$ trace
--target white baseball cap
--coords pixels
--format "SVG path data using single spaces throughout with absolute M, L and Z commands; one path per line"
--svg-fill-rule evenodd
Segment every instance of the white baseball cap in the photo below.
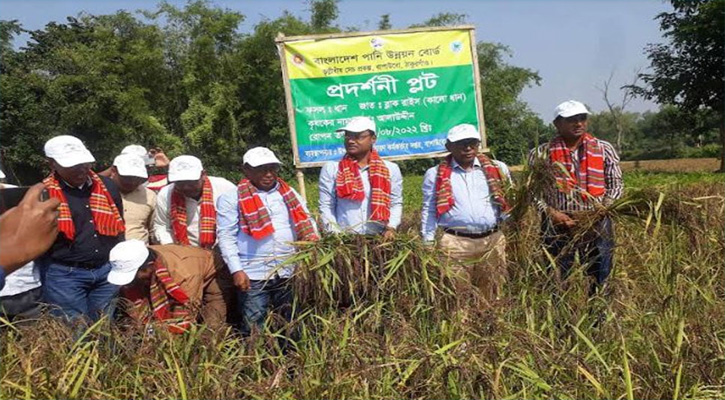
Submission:
M 0 179 L 5 179 L 6 177 L 6 176 L 2 170 L 0 170 Z
M 375 134 L 376 132 L 376 126 L 375 121 L 368 117 L 359 116 L 353 118 L 342 128 L 336 130 L 336 132 L 351 132 L 358 133 L 363 132 L 368 130 Z
M 248 164 L 252 167 L 256 167 L 261 165 L 270 164 L 282 164 L 272 151 L 265 147 L 256 147 L 249 150 L 244 154 L 243 159 L 243 164 Z
M 171 160 L 168 171 L 168 182 L 199 180 L 203 171 L 202 161 L 193 156 L 187 155 L 182 155 Z
M 144 147 L 140 145 L 133 144 L 127 146 L 122 150 L 120 154 L 129 154 L 136 155 L 143 158 L 143 157 L 147 156 L 147 151 Z
M 123 154 L 123 153 L 114 159 L 113 165 L 117 168 L 118 172 L 121 176 L 125 176 L 138 177 L 146 179 L 148 178 L 148 173 L 144 161 L 140 156 L 133 154 Z
M 448 142 L 455 142 L 467 139 L 474 139 L 481 140 L 481 136 L 477 128 L 470 124 L 460 124 L 455 126 L 448 131 L 447 138 Z
M 73 136 L 67 135 L 62 135 L 51 138 L 44 145 L 45 156 L 54 160 L 63 167 L 67 168 L 82 164 L 95 162 L 95 158 L 85 146 L 81 140 Z
M 567 118 L 575 115 L 584 114 L 590 114 L 589 110 L 586 107 L 583 103 L 574 100 L 570 100 L 562 103 L 557 106 L 554 112 L 554 119 L 560 117 Z
M 130 283 L 134 278 L 139 268 L 143 266 L 149 255 L 149 249 L 143 241 L 136 239 L 131 239 L 119 243 L 112 248 L 109 254 L 109 261 L 111 265 L 111 269 L 107 277 L 107 281 L 112 284 L 121 286 Z

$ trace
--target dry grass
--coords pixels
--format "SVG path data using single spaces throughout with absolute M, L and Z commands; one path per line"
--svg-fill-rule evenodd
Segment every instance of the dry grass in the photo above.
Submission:
M 720 165 L 718 158 L 684 158 L 682 159 L 654 160 L 630 161 L 625 161 L 621 162 L 621 167 L 623 171 L 633 171 L 664 172 L 676 172 L 680 173 L 695 172 L 711 172 L 716 171 Z
M 634 191 L 608 211 L 617 223 L 616 265 L 608 291 L 588 300 L 588 282 L 582 273 L 573 274 L 566 289 L 559 286 L 539 246 L 536 216 L 523 205 L 506 231 L 510 244 L 509 280 L 499 301 L 487 307 L 470 288 L 452 285 L 450 270 L 432 249 L 422 246 L 413 234 L 404 234 L 391 244 L 365 237 L 328 237 L 318 244 L 306 246 L 296 259 L 300 266 L 296 284 L 301 303 L 291 327 L 270 323 L 270 329 L 243 340 L 228 331 L 212 332 L 200 327 L 187 335 L 173 337 L 165 333 L 122 332 L 101 323 L 89 329 L 86 337 L 74 341 L 68 328 L 52 320 L 43 320 L 31 326 L 5 328 L 0 337 L 0 398 L 416 398 L 711 399 L 722 398 L 725 387 L 725 288 L 723 258 L 725 252 L 723 182 L 690 184 L 663 192 L 650 189 Z M 279 334 L 297 332 L 296 351 L 283 356 L 278 346 Z M 603 313 L 607 320 L 597 327 L 593 316 Z M 527 188 L 517 191 L 519 202 L 525 202 Z

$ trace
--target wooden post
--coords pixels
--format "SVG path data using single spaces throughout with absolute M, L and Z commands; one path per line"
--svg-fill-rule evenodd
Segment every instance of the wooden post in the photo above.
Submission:
M 299 190 L 299 194 L 301 195 L 305 202 L 307 201 L 305 184 L 304 177 L 304 173 L 302 169 L 296 169 L 296 174 Z

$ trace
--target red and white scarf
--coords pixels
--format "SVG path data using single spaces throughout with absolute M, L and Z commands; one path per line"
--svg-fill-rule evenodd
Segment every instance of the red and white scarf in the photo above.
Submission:
M 584 133 L 580 143 L 581 153 L 578 172 L 576 171 L 572 159 L 572 151 L 567 146 L 562 137 L 558 136 L 551 141 L 549 147 L 549 155 L 551 163 L 558 164 L 563 168 L 553 168 L 556 179 L 557 189 L 563 193 L 569 193 L 576 188 L 580 189 L 582 198 L 586 201 L 590 196 L 599 197 L 605 195 L 604 164 L 604 153 L 596 138 L 588 133 Z
M 240 213 L 239 224 L 242 231 L 256 240 L 262 239 L 272 234 L 274 229 L 269 213 L 257 193 L 257 188 L 246 178 L 240 181 L 238 185 L 238 200 Z M 297 241 L 315 241 L 319 239 L 310 216 L 306 213 L 301 203 L 289 185 L 283 180 L 278 177 L 279 191 L 283 198 L 293 222 Z
M 193 317 L 188 306 L 190 298 L 172 278 L 167 268 L 158 257 L 153 266 L 154 270 L 151 280 L 149 291 L 149 297 L 144 296 L 143 292 L 132 286 L 126 286 L 122 288 L 122 296 L 133 303 L 133 308 L 129 312 L 129 316 L 142 323 L 147 323 L 153 319 L 159 321 L 167 322 L 169 331 L 173 333 L 184 333 L 191 325 Z
M 448 155 L 441 163 L 438 169 L 436 181 L 436 206 L 437 216 L 439 217 L 449 211 L 454 206 L 455 202 L 453 195 L 451 181 L 452 169 L 451 164 L 453 160 L 452 155 Z M 477 157 L 482 167 L 491 193 L 495 203 L 499 205 L 501 212 L 508 212 L 511 208 L 505 197 L 503 188 L 504 184 L 503 177 L 499 169 L 496 165 L 490 158 L 483 154 L 478 154 Z
M 105 236 L 116 236 L 125 231 L 125 227 L 124 222 L 112 197 L 99 176 L 94 172 L 90 170 L 89 175 L 92 183 L 91 194 L 89 200 L 89 204 L 95 228 L 98 233 Z M 50 196 L 60 201 L 58 221 L 58 228 L 70 241 L 74 240 L 75 234 L 75 229 L 72 218 L 72 213 L 66 198 L 61 188 L 58 180 L 54 173 L 42 180 Z
M 390 172 L 382 159 L 381 159 L 376 150 L 372 150 L 370 155 L 369 166 L 369 179 L 372 191 L 371 200 L 371 220 L 387 224 L 390 218 L 391 189 Z M 339 198 L 362 202 L 365 197 L 364 188 L 360 172 L 360 167 L 356 160 L 346 154 L 339 163 L 338 172 L 336 178 L 336 193 Z
M 199 245 L 203 248 L 210 248 L 216 243 L 216 212 L 213 197 L 212 185 L 209 178 L 205 177 L 203 183 L 202 192 L 200 202 L 199 225 Z M 187 229 L 187 213 L 185 196 L 179 192 L 174 188 L 171 195 L 171 202 L 170 213 L 175 243 L 185 245 L 190 245 Z

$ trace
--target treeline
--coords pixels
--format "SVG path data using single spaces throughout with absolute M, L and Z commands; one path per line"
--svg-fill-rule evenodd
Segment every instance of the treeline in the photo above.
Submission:
M 239 32 L 245 15 L 201 1 L 190 2 L 183 9 L 162 2 L 153 10 L 133 14 L 123 11 L 110 15 L 82 15 L 67 18 L 65 23 L 50 23 L 43 29 L 28 32 L 30 39 L 25 46 L 15 50 L 12 39 L 25 30 L 15 21 L 1 21 L 2 58 L 0 65 L 0 138 L 3 168 L 12 180 L 27 183 L 40 179 L 44 175 L 43 142 L 56 134 L 73 134 L 85 141 L 102 168 L 127 144 L 159 145 L 171 156 L 186 153 L 198 155 L 213 175 L 236 175 L 245 148 L 264 144 L 283 157 L 289 174 L 293 165 L 280 64 L 274 40 L 280 31 L 287 36 L 355 30 L 355 27 L 340 27 L 335 23 L 338 13 L 336 0 L 311 1 L 308 21 L 283 11 L 280 17 L 261 21 L 248 33 Z M 477 48 L 484 90 L 483 101 L 490 143 L 498 157 L 516 164 L 540 134 L 544 136 L 549 128 L 518 97 L 525 87 L 539 83 L 541 78 L 535 71 L 507 64 L 510 51 L 502 44 L 479 42 Z M 443 13 L 415 26 L 440 26 L 466 23 L 464 15 Z M 390 15 L 381 15 L 378 28 L 390 29 Z M 426 161 L 409 162 L 412 170 L 428 166 Z
M 694 113 L 689 113 L 671 105 L 664 105 L 657 111 L 648 111 L 643 113 L 627 112 L 616 109 L 612 112 L 605 111 L 592 115 L 589 120 L 589 128 L 595 135 L 616 145 L 618 132 L 621 128 L 620 156 L 624 160 L 636 160 L 682 158 L 719 157 L 720 153 L 719 131 L 719 115 L 711 110 L 701 109 Z M 616 123 L 620 124 L 619 130 Z

